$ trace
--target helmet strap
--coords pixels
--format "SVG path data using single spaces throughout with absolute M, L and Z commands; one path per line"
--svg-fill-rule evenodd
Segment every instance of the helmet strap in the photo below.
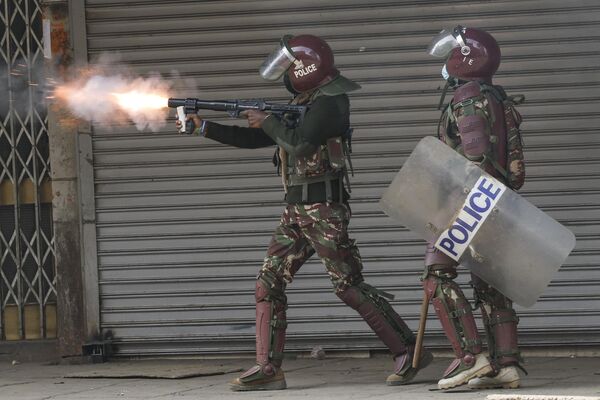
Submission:
M 454 77 L 450 76 L 449 76 L 443 89 L 442 92 L 439 103 L 438 104 L 438 110 L 441 110 L 442 106 L 443 106 L 446 95 L 449 88 L 453 88 L 457 87 L 460 83 L 460 80 Z
M 445 98 L 450 84 L 449 80 L 447 80 L 442 92 L 438 105 L 437 109 L 440 110 L 442 107 L 444 103 Z

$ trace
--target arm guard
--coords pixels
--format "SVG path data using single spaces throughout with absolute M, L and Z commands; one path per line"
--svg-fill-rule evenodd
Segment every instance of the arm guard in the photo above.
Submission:
M 488 122 L 486 118 L 476 113 L 475 115 L 467 115 L 457 118 L 457 124 L 462 144 L 463 152 L 466 157 L 473 161 L 482 161 L 483 157 L 490 149 L 490 136 L 488 132 Z
M 469 159 L 473 161 L 482 161 L 484 156 L 491 150 L 490 134 L 490 123 L 486 109 L 486 101 L 477 82 L 470 82 L 457 88 L 454 95 L 452 109 L 453 116 L 456 120 L 456 123 L 461 140 L 463 153 Z

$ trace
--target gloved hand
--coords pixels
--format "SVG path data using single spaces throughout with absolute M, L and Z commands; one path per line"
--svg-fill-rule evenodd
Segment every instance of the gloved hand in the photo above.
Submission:
M 255 110 L 248 110 L 241 113 L 240 112 L 240 116 L 245 117 L 248 121 L 249 127 L 254 128 L 261 128 L 264 120 L 271 115 L 264 112 Z

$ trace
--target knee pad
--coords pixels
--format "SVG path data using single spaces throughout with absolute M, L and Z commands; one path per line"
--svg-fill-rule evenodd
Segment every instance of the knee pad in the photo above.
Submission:
M 257 279 L 255 293 L 256 302 L 263 301 L 272 301 L 287 304 L 287 298 L 285 295 L 285 289 L 286 285 L 285 282 L 270 271 L 266 270 L 261 270 Z
M 424 257 L 425 266 L 429 269 L 435 266 L 439 267 L 442 269 L 454 269 L 457 267 L 458 263 L 437 249 L 431 244 L 428 244 L 426 248 L 425 259 Z
M 257 303 L 265 300 L 267 297 L 269 293 L 263 282 L 260 281 L 262 280 L 257 280 L 255 290 L 255 299 Z
M 429 289 L 428 294 L 433 298 L 433 293 L 429 293 L 437 284 L 443 280 L 450 280 L 456 278 L 457 274 L 456 269 L 459 264 L 438 250 L 430 244 L 428 244 L 426 249 L 425 260 L 425 270 L 422 279 L 424 287 Z M 437 283 L 431 280 L 427 281 L 431 277 L 437 278 Z

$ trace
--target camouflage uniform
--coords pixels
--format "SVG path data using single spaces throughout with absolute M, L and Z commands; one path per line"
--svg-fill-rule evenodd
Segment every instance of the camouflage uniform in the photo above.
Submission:
M 281 389 L 286 387 L 281 367 L 285 340 L 287 299 L 285 293 L 286 286 L 309 257 L 316 253 L 323 262 L 332 281 L 336 295 L 359 313 L 395 356 L 395 373 L 388 378 L 388 384 L 402 384 L 408 382 L 417 372 L 410 364 L 415 337 L 411 331 L 389 304 L 385 297 L 389 295 L 365 283 L 362 274 L 362 262 L 355 241 L 349 238 L 347 230 L 351 214 L 347 201 L 349 196 L 344 184 L 345 164 L 340 156 L 343 144 L 342 136 L 349 128 L 349 103 L 347 94 L 329 95 L 320 90 L 299 95 L 293 102 L 310 106 L 302 124 L 294 128 L 286 127 L 284 123 L 271 116 L 264 121 L 261 129 L 228 127 L 212 123 L 207 124 L 206 137 L 240 147 L 263 147 L 277 144 L 280 148 L 276 153 L 280 171 L 284 179 L 287 205 L 273 236 L 256 283 L 256 342 L 257 364 L 232 383 L 233 390 Z M 432 357 L 426 350 L 421 366 L 426 366 Z

